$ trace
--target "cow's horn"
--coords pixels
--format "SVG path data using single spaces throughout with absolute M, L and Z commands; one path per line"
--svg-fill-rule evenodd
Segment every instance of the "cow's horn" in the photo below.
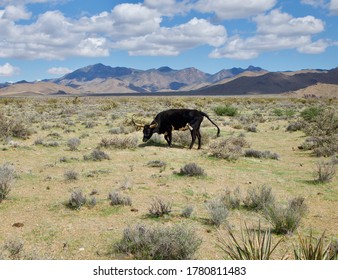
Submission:
M 136 123 L 134 120 L 134 114 L 132 117 L 132 122 L 136 127 L 140 127 L 142 128 L 145 126 L 142 124 Z

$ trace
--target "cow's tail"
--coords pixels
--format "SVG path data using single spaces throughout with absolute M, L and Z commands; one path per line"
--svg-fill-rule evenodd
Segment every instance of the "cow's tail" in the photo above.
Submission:
M 206 113 L 202 112 L 201 112 L 203 115 L 204 116 L 217 128 L 217 137 L 221 136 L 220 135 L 220 129 L 215 122 L 210 119 L 210 118 Z

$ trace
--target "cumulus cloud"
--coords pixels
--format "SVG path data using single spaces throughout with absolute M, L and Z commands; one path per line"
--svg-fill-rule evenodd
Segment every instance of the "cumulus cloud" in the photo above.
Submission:
M 173 16 L 179 14 L 183 14 L 191 10 L 193 6 L 190 2 L 189 0 L 178 1 L 174 0 L 164 0 L 160 1 L 156 0 L 144 0 L 144 5 L 149 8 L 154 9 L 161 13 L 161 15 L 168 16 Z
M 8 77 L 13 76 L 19 73 L 20 71 L 20 69 L 11 65 L 12 64 L 6 63 L 4 65 L 0 65 L 0 76 Z
M 152 33 L 141 37 L 137 37 L 126 39 L 116 43 L 113 47 L 127 49 L 130 55 L 161 55 L 174 56 L 185 50 L 196 47 L 200 45 L 220 46 L 226 41 L 227 33 L 225 28 L 220 25 L 214 25 L 204 19 L 193 18 L 193 19 L 186 23 L 170 28 L 163 27 Z
M 73 71 L 72 70 L 68 68 L 64 67 L 53 67 L 49 69 L 46 71 L 50 74 L 55 75 L 64 75 L 69 73 Z
M 268 10 L 274 7 L 277 2 L 276 0 L 198 0 L 194 8 L 205 13 L 205 12 L 210 13 L 214 13 L 221 19 L 226 19 L 245 18 L 256 15 L 263 12 Z
M 255 58 L 263 52 L 275 51 L 287 49 L 295 49 L 302 53 L 319 53 L 324 52 L 329 45 L 329 41 L 321 40 L 314 42 L 312 40 L 312 36 L 321 32 L 324 30 L 324 23 L 320 20 L 310 16 L 295 18 L 286 13 L 283 13 L 279 10 L 272 10 L 271 12 L 265 15 L 259 15 L 252 20 L 257 24 L 257 31 L 255 36 L 246 38 L 242 38 L 237 35 L 229 38 L 225 45 L 220 48 L 216 48 L 210 55 L 210 57 L 217 58 L 226 57 L 236 59 L 250 59 Z
M 338 0 L 331 0 L 329 6 L 330 11 L 332 15 L 338 15 Z
M 18 6 L 8 5 L 10 6 L 6 6 L 6 7 L 2 12 L 1 18 L 12 20 L 14 21 L 19 20 L 26 20 L 31 18 L 31 13 L 27 11 L 25 7 L 23 6 Z

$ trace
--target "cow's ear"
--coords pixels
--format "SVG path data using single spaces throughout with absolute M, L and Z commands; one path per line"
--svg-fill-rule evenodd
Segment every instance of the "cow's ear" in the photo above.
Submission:
M 148 127 L 150 127 L 152 129 L 157 127 L 158 125 L 156 122 L 152 124 Z

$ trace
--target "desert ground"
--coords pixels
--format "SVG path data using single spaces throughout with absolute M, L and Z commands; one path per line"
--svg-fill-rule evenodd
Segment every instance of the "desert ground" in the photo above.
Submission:
M 336 166 L 337 158 L 334 150 L 330 155 L 314 155 L 313 149 L 305 149 L 303 145 L 308 137 L 303 129 L 292 131 L 288 128 L 290 124 L 304 120 L 304 110 L 314 107 L 333 111 L 337 117 L 337 102 L 336 98 L 270 97 L 114 97 L 44 97 L 0 98 L 0 120 L 13 130 L 4 129 L 0 138 L 0 167 L 9 166 L 16 176 L 10 183 L 10 191 L 0 203 L 0 259 L 136 259 L 138 254 L 118 251 L 114 245 L 121 240 L 125 229 L 141 225 L 145 227 L 169 228 L 179 224 L 190 229 L 200 242 L 191 259 L 223 259 L 228 257 L 220 246 L 220 239 L 226 239 L 228 227 L 239 237 L 244 226 L 254 230 L 271 230 L 273 242 L 284 239 L 270 258 L 277 259 L 285 258 L 294 259 L 293 250 L 298 242 L 298 235 L 320 237 L 325 231 L 325 242 L 338 239 L 338 180 L 336 174 L 324 182 L 318 182 L 318 164 Z M 142 123 L 150 123 L 157 113 L 170 108 L 189 108 L 205 111 L 221 130 L 220 137 L 216 138 L 216 128 L 205 118 L 202 124 L 202 148 L 198 151 L 197 144 L 189 150 L 190 131 L 174 131 L 173 145 L 169 148 L 161 135 L 155 135 L 146 143 L 142 143 L 142 130 L 136 129 L 132 122 L 132 117 Z M 264 188 L 271 191 L 276 207 L 287 207 L 289 201 L 299 197 L 307 207 L 296 228 L 283 234 L 277 233 L 262 209 L 252 209 L 248 204 L 250 192 Z M 232 208 L 227 203 L 227 216 L 218 224 L 213 220 L 207 205 L 217 199 L 227 201 L 238 201 L 237 207 Z M 170 209 L 165 215 L 152 215 L 150 210 L 159 199 Z M 200 175 L 182 173 L 183 166 L 193 164 L 203 170 Z M 81 192 L 86 201 L 83 205 L 76 205 L 74 194 Z M 250 157 L 246 150 L 265 152 L 266 157 Z M 229 107 L 235 110 L 235 114 L 223 114 L 215 109 Z M 241 145 L 234 144 L 229 148 L 224 144 L 229 138 L 241 141 Z M 112 197 L 122 197 L 122 203 L 113 206 Z M 188 208 L 192 211 L 188 215 L 182 215 Z

